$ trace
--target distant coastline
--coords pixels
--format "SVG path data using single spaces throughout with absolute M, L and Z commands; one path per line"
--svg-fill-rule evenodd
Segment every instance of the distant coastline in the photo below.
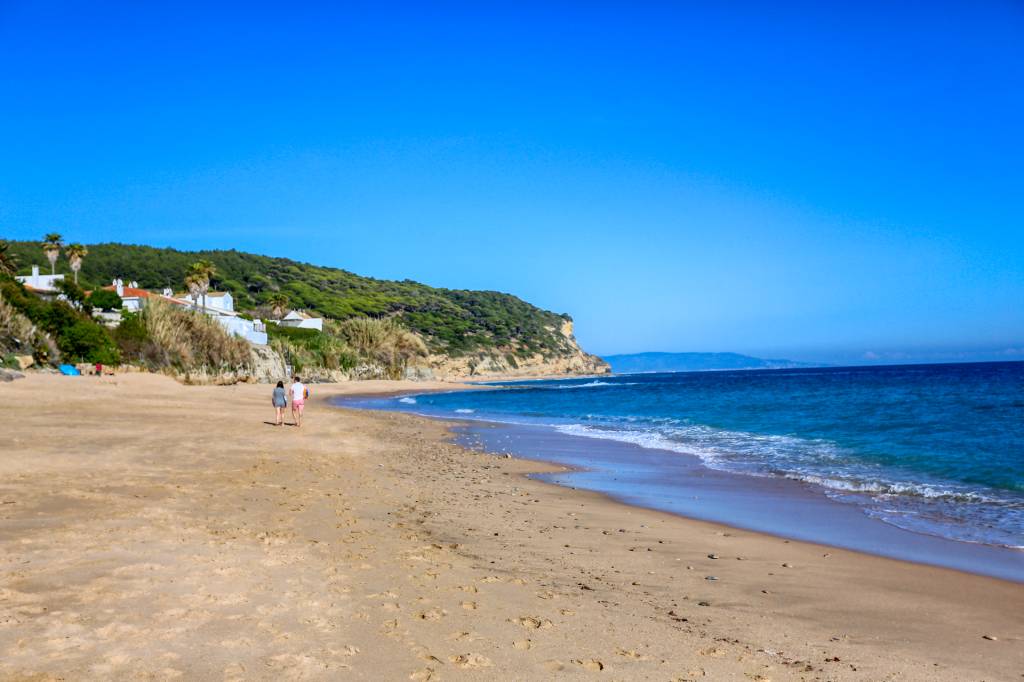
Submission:
M 787 369 L 825 367 L 824 363 L 812 363 L 783 359 L 766 359 L 730 352 L 646 352 L 633 354 L 622 354 L 603 356 L 604 360 L 609 363 L 614 373 L 619 374 L 734 370 L 749 369 Z

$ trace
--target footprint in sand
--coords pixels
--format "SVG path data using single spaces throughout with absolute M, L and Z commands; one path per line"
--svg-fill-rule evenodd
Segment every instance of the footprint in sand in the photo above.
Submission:
M 594 659 L 587 659 L 583 660 L 579 659 L 573 659 L 571 662 L 576 665 L 581 666 L 583 669 L 594 672 L 601 671 L 604 669 L 604 665 L 601 661 Z
M 439 679 L 433 669 L 429 668 L 425 668 L 414 672 L 409 675 L 409 679 L 418 682 L 427 682 L 431 680 Z
M 536 617 L 521 617 L 510 621 L 529 629 L 549 629 L 553 627 L 551 620 L 543 619 Z
M 449 657 L 449 660 L 459 668 L 467 669 L 491 667 L 493 664 L 491 660 L 479 654 L 472 653 L 462 654 Z
M 448 613 L 441 609 L 434 608 L 420 613 L 417 617 L 422 620 L 431 621 L 438 621 Z
M 468 610 L 476 610 L 478 607 L 477 603 L 473 601 L 465 601 L 461 603 L 462 608 Z
M 531 648 L 532 644 L 531 640 L 527 639 L 525 640 L 517 640 L 513 641 L 513 647 L 518 650 L 528 650 Z

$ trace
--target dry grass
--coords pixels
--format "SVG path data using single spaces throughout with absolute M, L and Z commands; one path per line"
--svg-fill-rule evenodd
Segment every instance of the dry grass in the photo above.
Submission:
M 55 343 L 50 337 L 4 299 L 0 293 L 0 355 L 5 355 L 9 353 L 32 355 L 38 360 L 59 361 L 60 354 Z
M 328 331 L 343 340 L 362 360 L 379 365 L 383 368 L 390 378 L 401 378 L 410 361 L 428 355 L 428 349 L 422 338 L 391 319 L 378 319 L 363 317 L 358 317 L 339 322 L 328 323 Z
M 234 372 L 248 369 L 251 363 L 251 350 L 247 342 L 230 334 L 213 319 L 202 313 L 183 309 L 152 298 L 141 314 L 149 339 L 146 355 L 149 362 L 158 367 L 171 367 L 178 370 L 217 372 L 227 371 Z

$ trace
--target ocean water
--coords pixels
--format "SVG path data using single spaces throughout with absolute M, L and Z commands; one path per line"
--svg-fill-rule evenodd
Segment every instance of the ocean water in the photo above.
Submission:
M 697 459 L 707 468 L 750 477 L 789 479 L 897 528 L 958 541 L 1024 549 L 1024 363 L 995 363 L 627 375 L 599 378 L 498 384 L 491 390 L 428 394 L 394 400 L 395 407 L 430 415 L 538 426 L 568 435 L 620 442 Z

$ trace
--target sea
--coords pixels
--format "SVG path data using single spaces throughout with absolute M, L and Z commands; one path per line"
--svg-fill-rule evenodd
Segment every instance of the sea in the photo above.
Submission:
M 461 442 L 491 452 L 508 453 L 566 464 L 572 471 L 545 477 L 552 482 L 604 492 L 629 503 L 787 536 L 1024 581 L 1024 362 L 754 370 L 619 375 L 607 377 L 491 384 L 484 390 L 443 392 L 364 401 L 358 406 L 399 410 L 458 420 Z

